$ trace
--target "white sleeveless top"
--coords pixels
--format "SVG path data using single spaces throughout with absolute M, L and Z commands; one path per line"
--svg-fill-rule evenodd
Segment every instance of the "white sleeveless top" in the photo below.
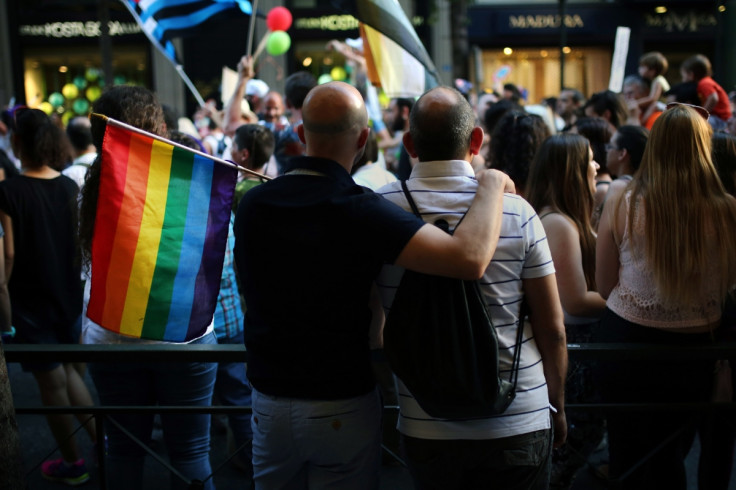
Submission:
M 721 306 L 723 299 L 719 297 L 718 289 L 719 279 L 719 266 L 711 263 L 705 277 L 713 277 L 713 281 L 705 281 L 702 301 L 689 305 L 667 305 L 658 291 L 651 268 L 646 259 L 644 249 L 633 249 L 628 220 L 627 220 L 619 249 L 620 266 L 619 271 L 619 281 L 610 294 L 607 303 L 607 307 L 622 318 L 643 326 L 669 330 L 706 326 L 718 321 L 721 316 Z M 644 234 L 644 212 L 636 212 L 634 226 L 638 241 L 642 242 Z M 630 200 L 631 192 L 627 191 L 625 198 L 626 208 L 631 212 Z

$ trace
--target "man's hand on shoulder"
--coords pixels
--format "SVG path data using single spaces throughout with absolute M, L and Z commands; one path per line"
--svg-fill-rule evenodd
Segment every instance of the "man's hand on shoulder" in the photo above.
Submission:
M 495 169 L 487 169 L 481 171 L 476 174 L 476 180 L 478 181 L 479 187 L 483 188 L 490 192 L 497 192 L 500 188 L 506 193 L 515 193 L 516 189 L 514 183 L 507 174 Z

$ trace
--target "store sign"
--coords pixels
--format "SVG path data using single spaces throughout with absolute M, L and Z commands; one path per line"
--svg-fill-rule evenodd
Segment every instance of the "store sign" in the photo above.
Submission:
M 563 18 L 559 15 L 550 15 L 509 15 L 508 20 L 508 24 L 511 29 L 542 29 L 557 28 L 561 27 Z M 564 15 L 564 23 L 565 27 L 573 29 L 586 27 L 580 15 Z
M 28 24 L 20 26 L 19 32 L 20 36 L 27 37 L 55 38 L 59 39 L 64 38 L 89 38 L 100 37 L 101 33 L 100 25 L 100 21 L 88 21 L 84 22 L 54 22 L 32 25 Z M 118 36 L 134 34 L 142 32 L 140 26 L 134 22 L 109 21 L 108 26 L 110 36 Z
M 347 31 L 359 29 L 359 21 L 351 15 L 327 15 L 319 17 L 300 17 L 294 21 L 295 28 L 299 30 L 312 30 L 335 31 Z M 424 24 L 424 18 L 420 16 L 414 16 L 411 20 L 412 26 L 418 27 Z
M 296 29 L 335 31 L 345 31 L 358 29 L 359 21 L 354 17 L 350 15 L 329 15 L 320 17 L 302 18 L 296 19 L 295 24 Z
M 714 14 L 691 11 L 684 13 L 680 13 L 672 11 L 662 14 L 649 14 L 645 15 L 645 24 L 647 28 L 662 30 L 666 32 L 689 32 L 694 33 L 703 30 L 713 28 L 717 26 L 717 19 Z

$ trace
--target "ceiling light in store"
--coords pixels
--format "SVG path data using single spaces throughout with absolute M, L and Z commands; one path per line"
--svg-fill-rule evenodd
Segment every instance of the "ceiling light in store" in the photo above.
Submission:
M 721 12 L 725 12 L 726 10 L 726 6 L 722 4 L 718 6 L 718 11 Z
M 323 58 L 323 64 L 326 65 L 332 65 L 334 61 L 333 60 L 331 57 L 327 57 Z
M 655 13 L 662 14 L 666 13 L 668 9 L 667 8 L 666 6 L 658 6 L 654 8 L 655 12 Z
M 565 54 L 570 54 L 572 51 L 570 47 L 568 46 L 566 46 L 562 48 L 562 52 Z
M 540 56 L 543 58 L 547 57 L 548 55 L 548 51 L 546 50 L 541 50 L 540 52 Z
M 60 73 L 64 73 L 68 72 L 68 67 L 63 65 L 59 67 L 59 71 Z
M 505 47 L 503 50 L 503 53 L 508 56 L 512 54 L 513 53 L 513 49 L 509 47 Z
M 303 66 L 306 67 L 310 66 L 312 64 L 313 60 L 311 57 L 306 57 L 303 61 Z

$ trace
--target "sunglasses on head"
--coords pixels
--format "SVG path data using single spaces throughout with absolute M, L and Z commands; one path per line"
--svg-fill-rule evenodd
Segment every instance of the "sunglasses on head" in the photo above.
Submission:
M 693 109 L 702 117 L 707 121 L 710 115 L 708 111 L 703 107 L 691 104 L 676 102 L 671 102 L 666 105 L 665 111 L 666 111 L 678 106 L 682 106 L 689 107 Z

